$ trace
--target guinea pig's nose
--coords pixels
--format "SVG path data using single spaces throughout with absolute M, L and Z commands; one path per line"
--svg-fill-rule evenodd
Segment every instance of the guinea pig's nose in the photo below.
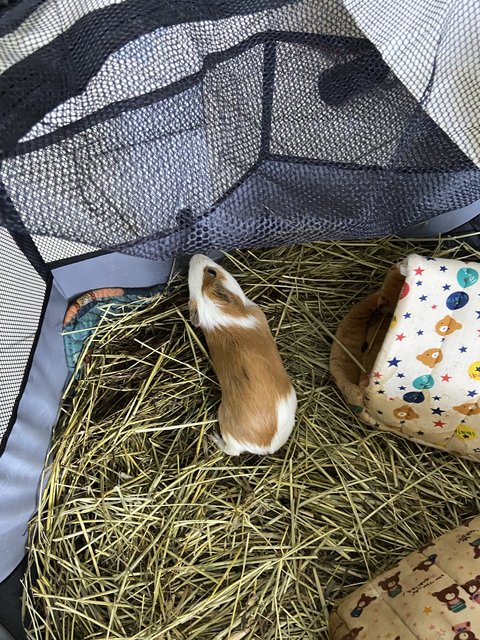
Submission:
M 207 259 L 206 255 L 200 254 L 195 254 L 191 257 L 190 262 L 190 266 L 194 266 L 206 261 Z

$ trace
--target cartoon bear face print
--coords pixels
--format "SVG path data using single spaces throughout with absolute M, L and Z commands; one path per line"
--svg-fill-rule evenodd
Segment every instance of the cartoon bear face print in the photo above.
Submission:
M 454 636 L 453 640 L 479 640 L 475 634 L 473 632 L 469 630 L 465 630 L 460 632 Z
M 423 560 L 415 567 L 414 566 L 414 571 L 419 570 L 428 571 L 433 564 L 434 566 L 437 556 L 437 554 L 432 554 L 427 558 Z
M 354 617 L 359 617 L 362 613 L 364 608 L 365 608 L 372 602 L 377 599 L 376 596 L 369 596 L 363 593 L 362 594 L 353 610 L 352 609 L 351 616 Z
M 480 575 L 479 575 L 460 586 L 470 595 L 470 599 L 480 604 Z
M 437 348 L 431 348 L 426 350 L 421 354 L 417 355 L 416 359 L 432 369 L 436 364 L 441 362 L 443 359 L 443 354 L 441 350 Z
M 378 583 L 381 588 L 388 593 L 388 596 L 393 598 L 400 594 L 402 590 L 402 587 L 399 582 L 400 571 L 399 571 L 391 576 L 390 576 L 383 580 Z
M 449 335 L 462 328 L 462 324 L 458 322 L 450 315 L 445 315 L 441 320 L 436 323 L 435 328 L 438 335 L 444 336 Z
M 448 587 L 439 591 L 431 593 L 432 595 L 438 599 L 441 603 L 447 606 L 448 610 L 456 613 L 461 611 L 466 608 L 465 601 L 459 597 L 459 589 L 458 585 L 454 583 Z
M 475 633 L 471 631 L 471 623 L 468 621 L 453 625 L 452 629 L 455 633 L 453 640 L 479 640 L 475 634 Z
M 346 635 L 342 636 L 343 637 L 339 640 L 356 640 L 359 634 L 363 629 L 363 627 L 357 627 L 359 628 L 354 628 L 349 631 Z
M 402 406 L 397 408 L 393 410 L 393 414 L 397 419 L 404 420 L 410 420 L 420 417 L 411 407 L 407 405 Z
M 473 402 L 467 402 L 453 407 L 454 410 L 466 416 L 473 415 L 478 415 L 480 412 L 480 404 Z

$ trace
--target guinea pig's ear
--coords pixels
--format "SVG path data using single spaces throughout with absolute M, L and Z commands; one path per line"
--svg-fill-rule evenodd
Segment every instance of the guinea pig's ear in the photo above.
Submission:
M 197 304 L 194 300 L 190 300 L 188 305 L 189 309 L 189 313 L 190 321 L 194 327 L 198 327 L 199 325 L 199 318 Z

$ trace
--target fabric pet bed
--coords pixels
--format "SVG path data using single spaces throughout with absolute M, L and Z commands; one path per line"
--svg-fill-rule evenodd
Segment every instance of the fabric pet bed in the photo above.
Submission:
M 367 583 L 344 599 L 330 614 L 330 640 L 480 640 L 480 515 L 470 522 L 468 526 L 461 526 L 436 539 L 417 552 L 411 553 L 396 566 Z
M 330 363 L 332 376 L 352 409 L 362 420 L 378 428 L 476 460 L 480 459 L 480 265 L 464 261 L 424 257 L 413 254 L 397 265 L 391 266 L 381 289 L 355 305 L 339 325 L 332 349 Z

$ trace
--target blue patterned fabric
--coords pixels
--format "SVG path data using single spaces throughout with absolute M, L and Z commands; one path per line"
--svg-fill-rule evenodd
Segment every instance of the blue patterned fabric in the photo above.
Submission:
M 132 311 L 136 306 L 145 304 L 164 289 L 164 283 L 147 288 L 132 288 L 124 290 L 124 295 L 112 297 L 105 297 L 92 301 L 81 307 L 73 319 L 64 325 L 63 333 L 66 359 L 68 368 L 71 373 L 75 373 L 77 361 L 86 343 L 101 321 L 115 319 L 120 315 Z

